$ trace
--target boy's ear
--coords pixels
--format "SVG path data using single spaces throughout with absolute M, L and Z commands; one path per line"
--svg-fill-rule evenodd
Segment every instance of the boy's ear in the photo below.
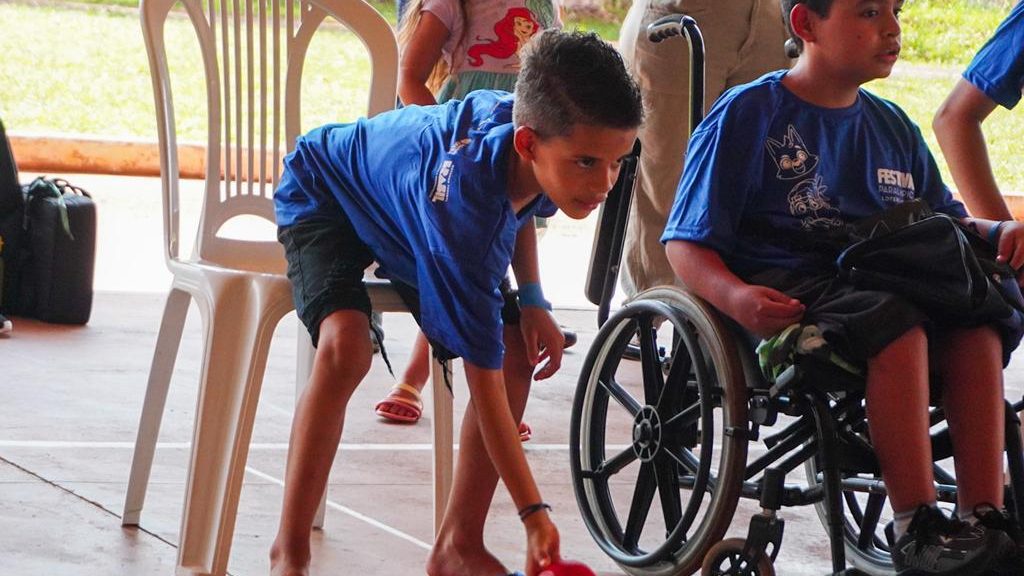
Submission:
M 816 38 L 815 33 L 815 16 L 805 3 L 799 3 L 794 5 L 790 13 L 790 24 L 795 35 L 802 39 L 805 44 L 814 42 Z
M 527 126 L 520 126 L 515 129 L 513 144 L 518 155 L 525 160 L 532 161 L 535 157 L 535 147 L 538 140 L 538 135 L 533 129 Z

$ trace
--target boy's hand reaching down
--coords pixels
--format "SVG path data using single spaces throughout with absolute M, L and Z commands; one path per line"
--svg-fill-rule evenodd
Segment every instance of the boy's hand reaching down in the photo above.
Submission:
M 531 364 L 535 366 L 546 360 L 542 367 L 534 376 L 534 380 L 542 380 L 553 376 L 560 367 L 565 339 L 562 331 L 551 313 L 547 309 L 531 306 L 525 306 L 521 308 L 520 327 L 524 340 L 527 356 Z
M 786 327 L 800 321 L 805 310 L 805 306 L 797 300 L 775 289 L 765 286 L 747 284 L 732 291 L 728 297 L 728 314 L 746 329 L 759 337 L 768 337 L 777 333 Z

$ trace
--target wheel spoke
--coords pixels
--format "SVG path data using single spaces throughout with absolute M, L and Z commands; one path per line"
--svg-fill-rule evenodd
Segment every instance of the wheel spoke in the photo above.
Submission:
M 655 460 L 655 467 L 659 494 L 666 526 L 666 534 L 671 534 L 682 518 L 682 507 L 680 493 L 679 477 L 675 460 L 660 454 Z
M 674 347 L 671 357 L 671 365 L 665 381 L 665 396 L 659 406 L 663 404 L 670 405 L 685 390 L 693 366 L 693 362 L 685 340 L 680 334 L 673 343 Z
M 658 405 L 664 386 L 664 376 L 662 370 L 662 365 L 657 342 L 657 331 L 649 314 L 639 318 L 638 327 L 638 337 L 640 344 L 643 382 L 646 404 L 653 405 Z
M 869 494 L 865 507 L 863 517 L 860 522 L 860 534 L 858 540 L 858 549 L 865 550 L 873 544 L 879 520 L 886 500 L 886 496 L 882 494 Z
M 636 549 L 638 545 L 657 486 L 656 472 L 652 463 L 646 462 L 641 465 L 631 503 L 624 536 L 624 546 L 628 549 Z
M 631 444 L 626 449 L 612 457 L 600 463 L 596 470 L 594 471 L 595 475 L 606 479 L 618 473 L 625 467 L 636 460 L 637 456 Z
M 599 383 L 609 394 L 613 398 L 629 413 L 631 417 L 635 417 L 641 409 L 641 404 L 624 388 L 611 378 L 601 378 Z
M 681 447 L 677 447 L 663 446 L 661 451 L 691 474 L 698 474 L 699 460 L 692 452 Z
M 701 418 L 701 405 L 699 401 L 666 420 L 662 420 L 666 432 L 676 432 L 694 424 Z

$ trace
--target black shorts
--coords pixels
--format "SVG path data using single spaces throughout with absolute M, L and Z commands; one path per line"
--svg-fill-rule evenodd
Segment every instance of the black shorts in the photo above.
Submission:
M 318 345 L 320 324 L 330 314 L 339 310 L 359 310 L 369 316 L 373 308 L 363 281 L 365 270 L 376 260 L 371 250 L 360 238 L 344 213 L 339 211 L 339 218 L 332 220 L 318 220 L 299 222 L 293 225 L 279 228 L 278 239 L 284 245 L 287 264 L 287 275 L 293 286 L 293 297 L 297 315 L 312 337 L 314 346 Z M 503 322 L 507 325 L 518 325 L 520 313 L 515 293 L 506 277 L 500 284 L 505 303 L 502 312 Z M 420 299 L 416 288 L 392 279 L 392 285 L 420 325 Z M 437 342 L 430 341 L 436 357 L 443 360 L 454 358 L 453 354 Z
M 754 275 L 746 280 L 750 283 L 774 288 L 798 300 L 805 305 L 804 322 L 817 325 L 829 343 L 842 355 L 851 360 L 864 361 L 876 355 L 889 344 L 914 327 L 926 324 L 929 318 L 920 308 L 902 296 L 890 292 L 859 289 L 837 278 L 835 273 L 811 273 L 777 269 L 771 269 Z
M 842 355 L 851 360 L 864 361 L 876 355 L 890 343 L 915 326 L 920 325 L 931 335 L 934 331 L 962 325 L 946 324 L 938 325 L 921 309 L 905 297 L 890 292 L 859 289 L 838 278 L 835 272 L 802 272 L 778 269 L 772 269 L 751 276 L 747 282 L 775 288 L 800 301 L 806 306 L 804 322 L 818 325 L 828 342 Z M 1003 351 L 1003 366 L 1007 365 L 1012 353 L 1018 346 L 1024 333 L 1024 315 L 1015 310 L 1009 317 L 987 323 L 1000 335 Z M 978 324 L 963 324 L 963 328 Z M 935 339 L 929 338 L 930 347 Z M 934 359 L 934 354 L 929 354 L 929 359 Z

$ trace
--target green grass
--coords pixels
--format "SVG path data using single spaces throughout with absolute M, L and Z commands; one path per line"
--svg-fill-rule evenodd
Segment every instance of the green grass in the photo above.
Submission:
M 0 79 L 0 117 L 12 132 L 78 133 L 106 137 L 133 137 L 151 140 L 156 139 L 151 85 L 136 10 L 138 0 L 77 0 L 82 4 L 96 4 L 98 9 L 74 10 L 27 4 L 0 4 L 0 22 L 8 23 L 0 37 Z M 933 151 L 938 152 L 930 126 L 931 117 L 972 56 L 1007 12 L 1012 0 L 910 0 L 903 14 L 904 45 L 902 73 L 870 85 L 871 90 L 900 104 L 920 126 Z M 304 83 L 304 126 L 356 118 L 364 108 L 369 65 L 360 57 L 363 48 L 349 33 L 327 31 L 313 40 Z M 174 73 L 189 80 L 174 85 L 181 141 L 205 141 L 204 97 L 195 41 L 186 20 L 176 19 L 170 24 L 168 40 Z M 1024 173 L 1016 163 L 1024 154 L 1024 112 L 998 109 L 985 126 L 998 179 L 1006 190 L 1024 191 Z M 566 26 L 598 31 L 606 39 L 616 40 L 623 7 L 619 5 L 609 18 L 566 18 Z M 374 2 L 393 21 L 394 2 L 383 0 Z M 116 5 L 130 9 L 100 10 L 101 5 Z M 949 181 L 943 158 L 937 153 L 937 161 Z

